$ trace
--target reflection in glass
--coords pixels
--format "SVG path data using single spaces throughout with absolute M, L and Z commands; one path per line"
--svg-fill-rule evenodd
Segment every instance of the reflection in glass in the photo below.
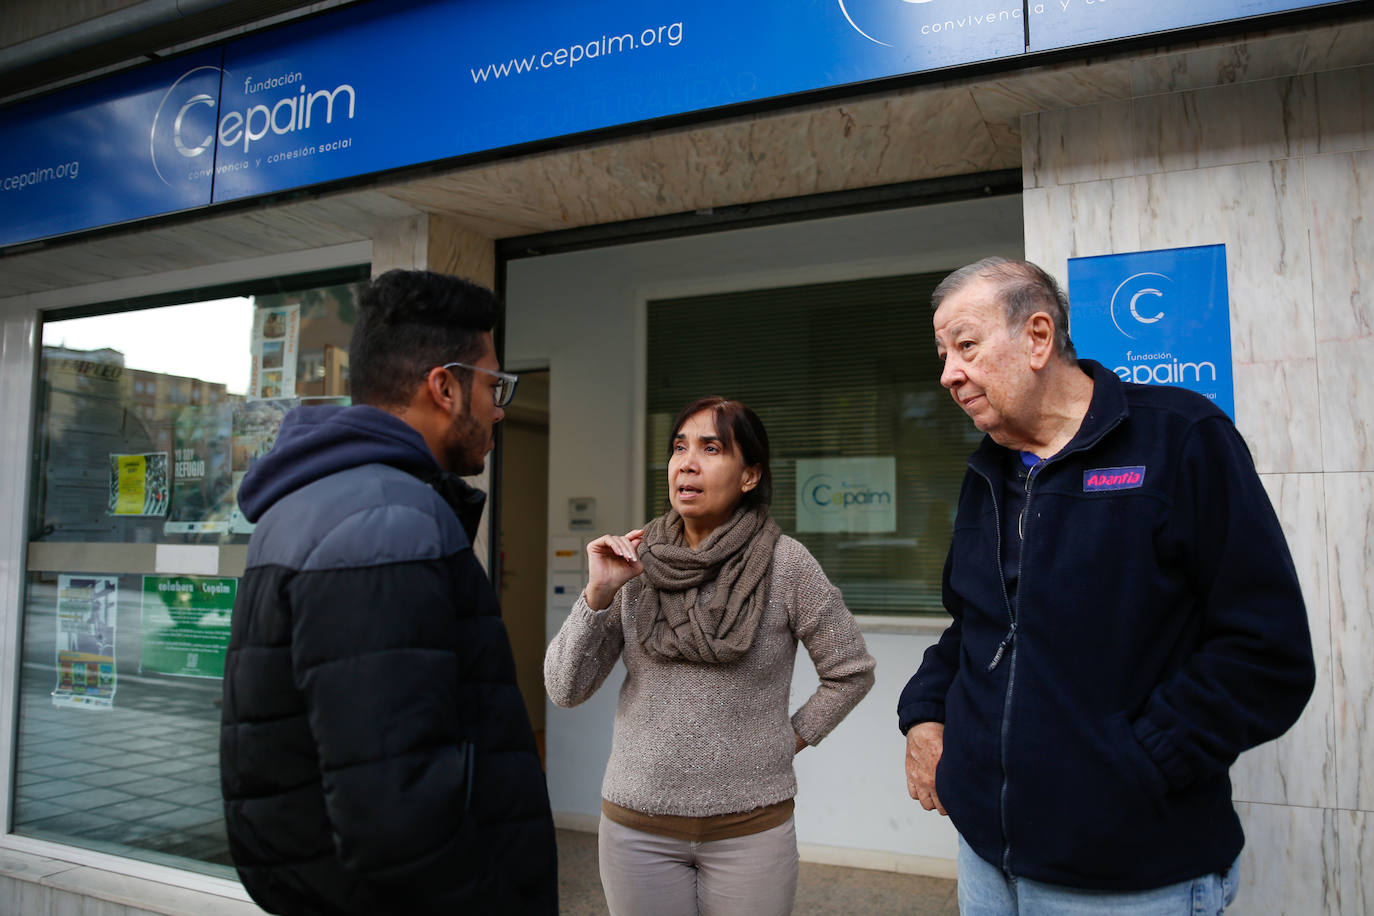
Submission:
M 237 512 L 236 491 L 245 470 L 271 447 L 285 412 L 305 400 L 347 404 L 347 348 L 356 311 L 356 283 L 45 322 L 38 393 L 13 813 L 15 833 L 231 877 L 220 796 L 218 754 L 220 686 L 237 581 L 252 525 Z M 157 545 L 199 545 L 218 558 L 218 575 L 170 575 L 157 570 Z
M 931 339 L 930 293 L 946 272 L 939 272 L 653 301 L 648 304 L 648 365 L 645 514 L 656 515 L 667 508 L 666 449 L 672 420 L 684 405 L 701 396 L 720 395 L 747 402 L 766 424 L 772 453 L 773 515 L 784 532 L 806 544 L 855 613 L 942 613 L 941 576 L 966 458 L 981 437 L 939 384 L 940 368 Z

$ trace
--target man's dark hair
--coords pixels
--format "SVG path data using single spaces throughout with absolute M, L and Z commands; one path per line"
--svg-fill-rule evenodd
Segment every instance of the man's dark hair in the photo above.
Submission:
M 482 334 L 493 330 L 501 319 L 503 306 L 493 292 L 468 280 L 429 271 L 393 269 L 367 283 L 359 296 L 359 316 L 352 333 L 349 357 L 350 393 L 354 403 L 390 408 L 407 405 L 428 370 L 453 361 L 473 363 L 483 355 Z M 460 368 L 456 373 L 466 399 L 470 397 L 472 371 Z
M 1071 361 L 1076 359 L 1076 352 L 1069 334 L 1069 313 L 1067 297 L 1055 279 L 1040 267 L 1028 261 L 991 256 L 956 270 L 941 281 L 932 295 L 932 307 L 937 310 L 945 298 L 975 280 L 989 280 L 999 285 L 1008 329 L 1019 329 L 1033 313 L 1043 311 L 1049 314 L 1054 325 L 1056 350 L 1061 358 Z
M 737 447 L 746 467 L 759 467 L 760 475 L 757 485 L 742 496 L 741 503 L 747 506 L 770 505 L 772 485 L 770 461 L 770 449 L 766 431 L 758 415 L 745 404 L 719 396 L 707 396 L 692 402 L 685 406 L 675 420 L 668 443 L 668 454 L 671 461 L 677 435 L 689 418 L 703 411 L 712 413 L 715 433 L 727 452 Z

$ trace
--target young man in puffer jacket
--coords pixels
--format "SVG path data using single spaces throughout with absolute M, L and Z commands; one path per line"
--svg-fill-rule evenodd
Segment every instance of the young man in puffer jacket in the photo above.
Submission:
M 237 599 L 225 669 L 221 751 L 222 785 L 232 857 L 246 888 L 261 907 L 277 914 L 556 913 L 556 853 L 546 785 L 494 591 L 471 546 L 485 497 L 459 478 L 481 472 L 516 378 L 500 372 L 491 337 L 502 307 L 490 291 L 458 278 L 420 271 L 390 271 L 364 288 L 350 349 L 352 407 L 300 407 L 288 414 L 272 451 L 250 469 L 240 489 L 240 505 L 256 525 Z

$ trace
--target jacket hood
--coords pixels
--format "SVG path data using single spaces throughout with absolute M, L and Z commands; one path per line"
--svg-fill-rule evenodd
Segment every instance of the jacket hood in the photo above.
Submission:
M 244 477 L 238 493 L 238 502 L 249 521 L 256 522 L 268 508 L 287 495 L 325 476 L 366 464 L 386 464 L 428 480 L 441 470 L 420 433 L 402 420 L 373 406 L 358 405 L 350 407 L 328 406 L 301 406 L 287 413 L 271 451 L 253 464 Z

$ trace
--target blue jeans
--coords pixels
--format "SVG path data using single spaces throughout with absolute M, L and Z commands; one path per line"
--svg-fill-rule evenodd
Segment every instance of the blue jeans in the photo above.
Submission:
M 1079 889 L 1010 876 L 977 855 L 961 837 L 959 841 L 958 870 L 958 897 L 961 916 L 1219 916 L 1233 901 L 1237 892 L 1238 861 L 1223 873 L 1209 875 L 1146 891 L 1104 891 Z

